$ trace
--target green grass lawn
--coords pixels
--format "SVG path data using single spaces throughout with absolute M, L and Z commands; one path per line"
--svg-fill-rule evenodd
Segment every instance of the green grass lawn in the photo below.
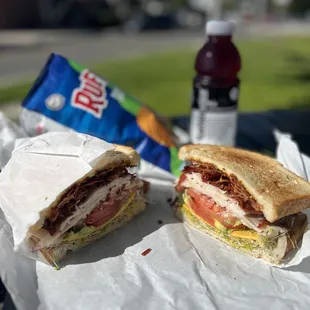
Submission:
M 243 65 L 241 76 L 241 87 L 240 110 L 245 111 L 256 111 L 274 108 L 287 108 L 295 106 L 302 106 L 310 104 L 310 38 L 302 37 L 273 38 L 249 41 L 236 41 L 241 54 Z M 119 86 L 143 102 L 149 105 L 163 115 L 177 115 L 189 112 L 194 58 L 197 51 L 185 48 L 181 50 L 162 54 L 150 55 L 133 59 L 126 59 L 94 65 L 91 69 Z M 0 88 L 0 102 L 5 102 L 13 100 L 21 100 L 27 93 L 30 83 L 26 83 L 22 85 L 16 85 L 10 88 Z

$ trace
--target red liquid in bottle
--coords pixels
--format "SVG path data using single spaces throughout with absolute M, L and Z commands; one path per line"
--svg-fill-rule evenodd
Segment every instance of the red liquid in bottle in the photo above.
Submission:
M 239 84 L 238 73 L 241 68 L 241 61 L 239 53 L 232 41 L 232 36 L 233 28 L 231 23 L 227 22 L 218 22 L 212 21 L 207 24 L 207 28 L 208 40 L 198 53 L 196 59 L 195 67 L 196 73 L 195 79 L 194 77 L 192 110 L 190 131 L 192 143 L 203 143 L 229 145 L 233 145 L 235 139 L 237 112 L 237 107 L 239 92 Z

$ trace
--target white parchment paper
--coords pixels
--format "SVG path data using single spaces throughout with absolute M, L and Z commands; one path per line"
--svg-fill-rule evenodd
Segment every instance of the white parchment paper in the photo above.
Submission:
M 11 237 L 10 230 L 3 222 L 0 227 L 0 245 L 7 244 L 0 256 L 0 269 L 16 303 L 20 309 L 34 309 L 29 300 L 31 294 L 39 298 L 39 309 L 91 309 L 136 309 L 237 309 L 309 309 L 310 301 L 309 289 L 310 283 L 310 260 L 307 249 L 303 252 L 303 247 L 310 248 L 309 235 L 306 234 L 301 249 L 296 255 L 300 258 L 289 262 L 290 267 L 280 268 L 272 267 L 260 261 L 241 254 L 195 230 L 180 223 L 174 218 L 167 200 L 174 198 L 173 184 L 168 180 L 164 181 L 153 181 L 149 198 L 152 203 L 146 211 L 129 224 L 98 242 L 68 257 L 62 264 L 60 272 L 40 262 L 36 262 L 36 271 L 33 270 L 32 261 L 25 259 L 14 253 L 6 240 Z M 291 166 L 290 156 L 296 157 L 297 153 L 282 155 L 287 152 L 286 145 L 281 146 L 283 134 L 279 138 L 279 156 L 286 156 L 286 163 Z M 30 282 L 29 290 L 19 293 L 19 289 Z M 15 263 L 5 264 L 8 257 L 14 257 Z M 32 290 L 36 284 L 33 278 L 34 272 L 37 276 L 37 291 Z M 140 255 L 149 247 L 152 251 L 146 256 Z M 16 272 L 20 272 L 18 281 L 16 281 Z M 19 267 L 22 263 L 24 272 Z M 293 170 L 299 167 L 289 167 Z

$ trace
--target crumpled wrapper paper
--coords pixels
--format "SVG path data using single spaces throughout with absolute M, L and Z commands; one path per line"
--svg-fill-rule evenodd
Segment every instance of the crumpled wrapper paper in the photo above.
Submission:
M 16 139 L 27 137 L 27 135 L 23 128 L 20 127 L 13 122 L 7 118 L 0 111 L 0 170 L 2 170 L 7 163 L 11 157 L 11 154 L 14 148 L 15 143 Z
M 0 174 L 0 186 L 1 190 L 0 201 L 0 205 L 6 219 L 13 229 L 13 234 L 15 249 L 30 257 L 37 258 L 36 253 L 32 253 L 29 249 L 25 241 L 29 227 L 37 223 L 40 218 L 40 213 L 48 208 L 57 198 L 63 191 L 92 170 L 96 164 L 108 150 L 115 149 L 113 145 L 89 135 L 66 132 L 52 132 L 33 138 L 28 138 L 17 140 L 10 160 Z
M 310 300 L 309 289 L 310 281 L 309 234 L 307 233 L 300 248 L 293 259 L 281 268 L 276 268 L 257 260 L 239 253 L 199 232 L 178 222 L 173 216 L 168 200 L 175 198 L 172 182 L 156 180 L 152 184 L 148 199 L 150 203 L 146 211 L 120 230 L 68 257 L 62 264 L 60 272 L 43 263 L 35 261 L 35 272 L 33 261 L 22 257 L 17 253 L 13 253 L 9 226 L 4 221 L 0 227 L 0 245 L 3 249 L 0 256 L 1 274 L 19 309 L 76 309 L 157 309 L 237 309 L 309 309 Z M 278 155 L 282 162 L 284 157 L 289 168 L 295 171 L 301 167 L 291 166 L 299 152 L 297 147 L 296 152 L 288 153 L 287 148 L 288 143 L 296 144 L 285 136 L 279 134 L 279 146 Z M 146 249 L 152 249 L 147 256 L 141 255 Z M 33 296 L 39 300 L 30 301 Z M 11 257 L 10 264 L 5 263 Z

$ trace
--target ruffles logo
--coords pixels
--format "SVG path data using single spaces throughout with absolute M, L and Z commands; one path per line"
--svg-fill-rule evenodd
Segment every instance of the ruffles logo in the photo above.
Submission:
M 75 89 L 72 94 L 71 103 L 73 107 L 81 109 L 91 114 L 100 119 L 102 115 L 103 110 L 107 108 L 108 104 L 108 100 L 106 98 L 106 93 L 105 88 L 107 83 L 99 77 L 92 73 L 87 70 L 85 70 L 80 74 L 79 78 L 81 82 L 80 87 Z

